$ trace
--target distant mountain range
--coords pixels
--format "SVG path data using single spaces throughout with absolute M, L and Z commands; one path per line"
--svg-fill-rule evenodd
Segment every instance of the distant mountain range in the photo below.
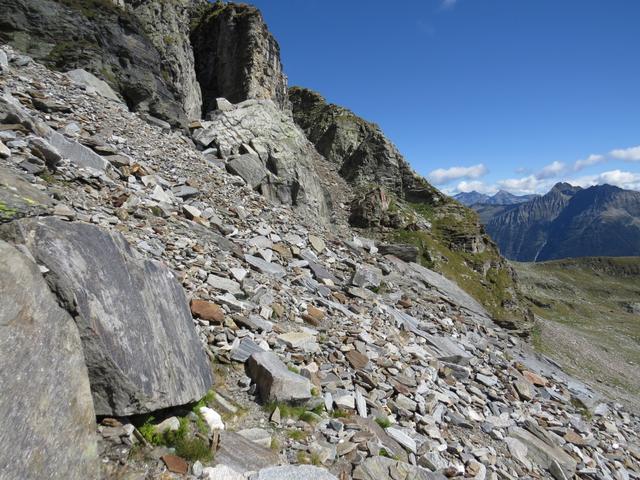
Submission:
M 540 261 L 565 258 L 591 256 L 640 256 L 640 192 L 626 190 L 610 185 L 593 186 L 585 189 L 565 183 L 558 183 L 546 194 L 524 202 L 500 205 L 476 202 L 472 206 L 478 213 L 489 234 L 498 245 L 502 254 L 511 260 L 524 261 Z
M 478 204 L 487 205 L 510 205 L 527 202 L 539 196 L 540 195 L 526 195 L 518 196 L 504 190 L 500 190 L 492 196 L 486 195 L 475 191 L 467 192 L 463 192 L 456 195 L 453 198 L 465 205 L 470 206 Z

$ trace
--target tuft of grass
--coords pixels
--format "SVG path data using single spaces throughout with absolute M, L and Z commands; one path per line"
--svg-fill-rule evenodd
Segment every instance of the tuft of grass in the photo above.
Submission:
M 385 429 L 391 426 L 391 422 L 388 417 L 379 416 L 375 418 L 375 422 L 382 428 Z
M 279 409 L 282 418 L 291 418 L 295 420 L 301 420 L 309 423 L 313 423 L 317 420 L 313 414 L 320 415 L 323 409 L 323 405 L 320 405 L 310 410 L 303 406 L 294 406 L 281 402 L 268 402 L 264 408 L 271 415 L 277 407 Z
M 274 451 L 279 452 L 281 448 L 281 444 L 280 443 L 276 437 L 272 437 L 270 444 L 270 449 Z
M 302 441 L 308 438 L 308 433 L 302 430 L 292 429 L 287 432 L 287 436 L 291 439 L 297 441 Z
M 345 418 L 350 416 L 350 414 L 348 411 L 340 409 L 335 409 L 331 412 L 331 416 L 334 418 Z
M 190 423 L 186 417 L 179 418 L 180 424 L 179 428 L 174 431 L 167 431 L 163 433 L 155 432 L 155 428 L 153 422 L 155 417 L 149 416 L 143 425 L 139 427 L 139 431 L 147 441 L 153 445 L 170 447 L 175 449 L 177 455 L 189 461 L 207 461 L 211 460 L 213 456 L 208 442 L 196 436 L 191 435 L 189 427 Z

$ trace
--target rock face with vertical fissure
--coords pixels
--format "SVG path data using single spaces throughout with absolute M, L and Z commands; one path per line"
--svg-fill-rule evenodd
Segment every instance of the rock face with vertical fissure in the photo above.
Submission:
M 207 392 L 213 381 L 210 365 L 195 330 L 184 291 L 169 269 L 157 262 L 138 258 L 120 234 L 107 232 L 88 224 L 64 222 L 53 218 L 21 220 L 10 225 L 9 237 L 26 246 L 38 263 L 50 270 L 46 278 L 52 290 L 56 292 L 60 301 L 74 316 L 81 337 L 90 378 L 96 414 L 122 416 L 142 413 L 197 401 Z

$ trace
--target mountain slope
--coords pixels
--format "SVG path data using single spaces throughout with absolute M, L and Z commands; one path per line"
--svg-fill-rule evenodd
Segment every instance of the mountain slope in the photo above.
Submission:
M 520 287 L 535 314 L 539 318 L 533 337 L 537 348 L 558 361 L 579 377 L 603 390 L 636 403 L 640 392 L 640 299 L 640 257 L 587 257 L 535 263 L 513 263 L 518 275 Z
M 421 263 L 441 272 L 458 283 L 484 305 L 499 320 L 511 326 L 524 327 L 526 314 L 518 305 L 517 290 L 510 267 L 500 256 L 495 246 L 485 234 L 475 212 L 443 194 L 414 172 L 399 151 L 386 137 L 378 126 L 359 117 L 346 108 L 327 103 L 321 95 L 308 89 L 294 87 L 289 90 L 294 119 L 324 157 L 337 166 L 339 174 L 355 189 L 356 196 L 351 209 L 351 224 L 365 229 L 384 241 L 404 242 L 417 246 Z
M 498 215 L 489 218 L 486 224 L 487 231 L 500 247 L 500 251 L 508 258 L 520 261 L 538 261 L 561 258 L 599 255 L 616 256 L 640 255 L 640 192 L 628 191 L 608 185 L 596 186 L 584 189 L 560 182 L 546 195 L 503 212 L 483 211 L 486 219 L 492 212 Z

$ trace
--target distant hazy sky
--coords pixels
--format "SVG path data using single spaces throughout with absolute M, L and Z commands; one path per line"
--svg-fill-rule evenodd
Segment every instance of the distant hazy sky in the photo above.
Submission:
M 560 179 L 582 184 L 609 183 L 640 190 L 640 0 L 254 0 L 281 46 L 283 63 L 291 85 L 307 86 L 323 94 L 330 102 L 344 105 L 366 119 L 378 123 L 414 167 L 446 192 L 476 190 L 490 192 L 502 187 L 515 193 L 543 192 Z

